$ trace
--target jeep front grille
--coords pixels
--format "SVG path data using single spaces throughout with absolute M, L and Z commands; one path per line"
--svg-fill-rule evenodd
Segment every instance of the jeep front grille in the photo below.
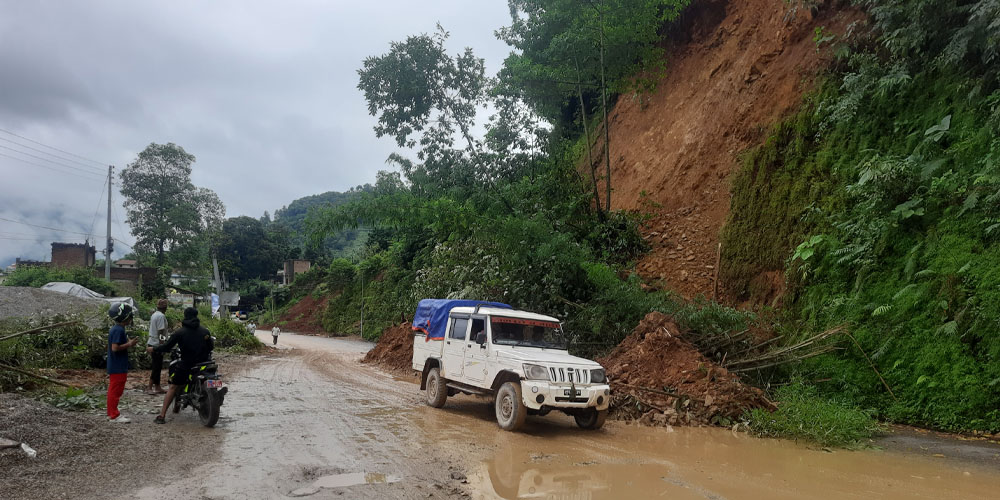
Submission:
M 590 383 L 590 375 L 589 370 L 566 368 L 558 368 L 550 367 L 550 373 L 553 382 L 569 382 L 577 384 L 583 384 Z

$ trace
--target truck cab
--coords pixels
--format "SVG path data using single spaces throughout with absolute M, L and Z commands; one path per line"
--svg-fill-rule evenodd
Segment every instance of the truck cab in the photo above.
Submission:
M 597 429 L 603 425 L 609 404 L 610 388 L 603 368 L 594 361 L 570 355 L 567 350 L 567 340 L 559 320 L 553 317 L 514 309 L 504 304 L 432 299 L 424 299 L 419 305 L 413 324 L 415 334 L 412 364 L 414 370 L 421 372 L 421 389 L 427 391 L 427 405 L 440 408 L 449 396 L 462 393 L 493 397 L 498 423 L 504 430 L 518 430 L 528 415 L 544 415 L 555 409 L 575 417 L 577 424 L 584 429 Z

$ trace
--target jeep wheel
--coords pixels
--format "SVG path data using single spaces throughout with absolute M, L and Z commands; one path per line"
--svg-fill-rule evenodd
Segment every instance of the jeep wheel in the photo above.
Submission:
M 526 418 L 527 410 L 523 403 L 521 395 L 521 389 L 519 383 L 513 382 L 505 382 L 497 392 L 495 400 L 495 409 L 497 421 L 501 428 L 508 431 L 515 431 L 522 427 Z
M 597 410 L 593 408 L 588 408 L 573 416 L 576 422 L 579 427 L 583 429 L 592 430 L 600 429 L 604 424 L 607 414 L 607 410 Z
M 430 368 L 426 383 L 426 400 L 428 405 L 435 408 L 440 408 L 444 406 L 448 393 L 448 389 L 445 384 L 445 380 L 440 375 L 439 368 Z

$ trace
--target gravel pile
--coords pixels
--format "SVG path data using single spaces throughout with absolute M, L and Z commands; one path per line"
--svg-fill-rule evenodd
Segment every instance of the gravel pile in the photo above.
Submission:
M 11 317 L 25 317 L 47 318 L 57 315 L 76 315 L 80 314 L 91 316 L 98 314 L 105 301 L 97 299 L 87 299 L 41 289 L 28 287 L 0 286 L 0 319 Z

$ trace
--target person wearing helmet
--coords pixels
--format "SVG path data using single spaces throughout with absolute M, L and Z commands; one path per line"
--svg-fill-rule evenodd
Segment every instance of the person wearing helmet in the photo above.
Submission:
M 129 423 L 130 419 L 121 414 L 118 408 L 118 404 L 125 388 L 129 366 L 128 349 L 136 345 L 138 338 L 128 339 L 124 328 L 132 323 L 133 315 L 132 307 L 124 303 L 111 305 L 108 313 L 114 324 L 109 330 L 108 347 L 107 372 L 109 376 L 109 381 L 107 395 L 107 415 L 110 421 L 118 423 Z
M 182 327 L 173 332 L 166 342 L 156 347 L 147 347 L 147 352 L 154 352 L 167 353 L 175 346 L 179 347 L 181 354 L 179 366 L 170 375 L 169 384 L 160 413 L 154 420 L 155 423 L 164 424 L 167 410 L 176 395 L 179 386 L 187 384 L 190 379 L 191 368 L 200 363 L 210 360 L 214 346 L 214 342 L 210 332 L 204 327 L 200 325 L 197 308 L 189 307 L 184 310 L 184 318 L 182 322 Z

